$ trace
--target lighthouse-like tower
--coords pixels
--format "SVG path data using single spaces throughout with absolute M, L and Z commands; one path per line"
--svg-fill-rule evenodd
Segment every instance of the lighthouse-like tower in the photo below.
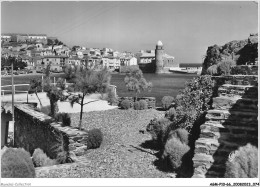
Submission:
M 163 70 L 163 59 L 164 51 L 162 42 L 159 40 L 157 43 L 155 51 L 155 57 L 156 69 L 155 73 L 158 74 L 165 72 Z

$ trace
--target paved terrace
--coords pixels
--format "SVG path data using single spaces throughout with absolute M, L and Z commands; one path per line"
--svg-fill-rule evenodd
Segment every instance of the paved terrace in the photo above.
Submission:
M 85 103 L 92 101 L 96 101 L 88 104 L 84 105 L 83 110 L 83 112 L 106 110 L 117 108 L 117 106 L 113 106 L 109 105 L 107 101 L 103 100 L 100 99 L 101 94 L 93 94 L 85 97 L 84 102 Z M 62 102 L 58 101 L 58 105 L 59 111 L 57 112 L 75 113 L 79 113 L 80 111 L 80 105 L 76 103 L 75 103 L 73 107 L 72 108 L 70 104 L 68 101 Z M 8 93 L 8 95 L 1 96 L 1 105 L 7 110 L 11 110 L 12 95 Z M 20 103 L 27 102 L 27 94 L 25 93 L 21 93 L 19 94 L 15 94 L 14 99 L 15 103 Z M 50 101 L 45 92 L 41 93 L 37 93 L 41 101 L 43 106 L 47 106 L 50 105 Z M 40 107 L 40 103 L 35 94 L 28 94 L 28 102 L 37 103 L 37 107 Z

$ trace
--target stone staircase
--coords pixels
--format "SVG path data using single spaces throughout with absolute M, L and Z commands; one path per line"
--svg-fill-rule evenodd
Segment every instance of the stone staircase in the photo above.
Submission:
M 218 96 L 213 99 L 212 110 L 207 111 L 206 122 L 200 126 L 201 132 L 199 139 L 195 143 L 195 152 L 193 160 L 194 164 L 194 173 L 193 178 L 215 178 L 224 177 L 225 169 L 225 164 L 230 154 L 241 146 L 243 146 L 249 143 L 257 146 L 258 138 L 258 84 L 257 75 L 238 75 L 218 77 L 214 77 L 219 84 L 218 92 Z

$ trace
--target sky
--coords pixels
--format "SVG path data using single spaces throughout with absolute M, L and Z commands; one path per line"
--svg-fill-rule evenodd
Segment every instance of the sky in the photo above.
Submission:
M 1 33 L 24 33 L 47 34 L 47 36 L 55 36 L 69 46 L 79 45 L 87 47 L 94 47 L 101 48 L 106 47 L 123 52 L 128 51 L 137 52 L 141 50 L 149 50 L 154 49 L 158 40 L 162 41 L 166 53 L 175 57 L 175 60 L 180 63 L 202 63 L 202 59 L 205 54 L 208 47 L 215 44 L 222 45 L 233 40 L 238 40 L 247 39 L 251 33 L 258 33 L 258 3 L 251 1 L 225 1 L 221 2 L 213 1 L 152 1 L 80 1 L 58 1 L 54 2 L 46 1 L 13 1 L 11 2 L 1 2 Z

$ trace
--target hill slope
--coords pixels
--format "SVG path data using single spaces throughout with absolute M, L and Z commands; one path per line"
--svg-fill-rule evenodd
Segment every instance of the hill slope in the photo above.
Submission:
M 257 62 L 258 56 L 258 34 L 250 34 L 249 38 L 244 40 L 237 40 L 229 42 L 222 46 L 215 45 L 208 47 L 207 51 L 206 56 L 203 63 L 203 68 L 202 73 L 205 74 L 206 70 L 211 66 L 217 64 L 222 61 L 225 60 L 234 60 L 237 65 L 242 65 L 250 63 L 255 63 L 256 60 Z

